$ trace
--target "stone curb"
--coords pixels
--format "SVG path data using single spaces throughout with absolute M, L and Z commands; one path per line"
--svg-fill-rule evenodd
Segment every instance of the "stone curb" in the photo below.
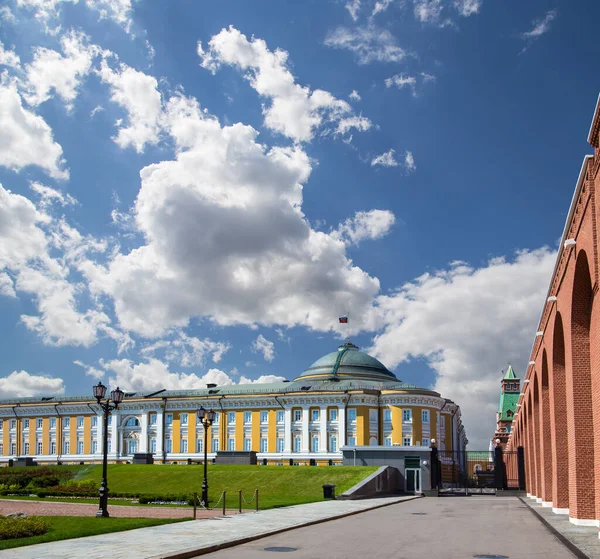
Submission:
M 377 509 L 422 498 L 419 494 L 417 497 L 403 498 L 397 501 L 378 505 L 372 507 L 339 514 L 291 526 L 231 540 L 229 541 L 207 546 L 196 548 L 192 548 L 172 553 L 156 555 L 147 559 L 188 559 L 246 543 L 274 535 L 297 529 L 335 520 L 351 516 Z
M 527 507 L 554 536 L 579 559 L 589 559 L 591 558 L 565 536 L 556 529 L 540 514 L 528 503 L 522 497 L 518 497 L 521 502 L 527 506 Z

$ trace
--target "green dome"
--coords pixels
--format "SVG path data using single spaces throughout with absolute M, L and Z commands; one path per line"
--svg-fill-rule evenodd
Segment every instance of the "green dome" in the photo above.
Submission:
M 358 347 L 348 342 L 338 347 L 338 351 L 327 354 L 316 361 L 295 380 L 313 378 L 321 380 L 330 380 L 335 377 L 341 380 L 357 379 L 387 381 L 398 381 L 395 375 L 386 368 L 380 361 L 365 353 L 358 351 Z

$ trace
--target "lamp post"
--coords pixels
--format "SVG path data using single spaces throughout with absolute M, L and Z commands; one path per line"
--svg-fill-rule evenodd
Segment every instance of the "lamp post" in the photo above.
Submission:
M 124 392 L 117 387 L 115 390 L 111 391 L 110 397 L 103 402 L 107 389 L 100 381 L 98 384 L 93 386 L 93 393 L 99 405 L 104 413 L 103 430 L 103 464 L 101 485 L 99 491 L 99 509 L 96 514 L 97 517 L 109 517 L 107 505 L 108 505 L 107 465 L 108 427 L 108 419 L 112 410 L 116 410 L 123 399 Z
M 207 469 L 207 453 L 208 441 L 207 436 L 209 427 L 213 424 L 216 414 L 212 409 L 207 411 L 203 406 L 197 412 L 197 416 L 204 428 L 204 476 L 202 486 L 201 506 L 208 507 L 208 492 Z

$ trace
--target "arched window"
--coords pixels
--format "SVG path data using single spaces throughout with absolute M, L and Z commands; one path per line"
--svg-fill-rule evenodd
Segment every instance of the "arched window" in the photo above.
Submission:
M 125 424 L 125 427 L 138 427 L 140 424 L 139 420 L 136 418 L 132 417 L 128 419 Z

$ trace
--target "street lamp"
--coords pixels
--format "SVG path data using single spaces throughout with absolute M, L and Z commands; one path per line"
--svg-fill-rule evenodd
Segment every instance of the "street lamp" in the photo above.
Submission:
M 99 509 L 96 514 L 97 517 L 109 517 L 107 506 L 108 502 L 107 467 L 108 426 L 108 419 L 112 410 L 116 410 L 118 406 L 123 400 L 124 392 L 118 388 L 112 391 L 109 398 L 102 402 L 106 394 L 107 388 L 100 382 L 93 386 L 93 394 L 104 413 L 103 432 L 103 464 L 101 485 L 99 491 Z
M 208 507 L 208 491 L 207 472 L 207 468 L 208 428 L 213 424 L 216 414 L 212 409 L 207 411 L 203 406 L 197 412 L 198 419 L 204 428 L 204 476 L 202 486 L 201 506 Z

